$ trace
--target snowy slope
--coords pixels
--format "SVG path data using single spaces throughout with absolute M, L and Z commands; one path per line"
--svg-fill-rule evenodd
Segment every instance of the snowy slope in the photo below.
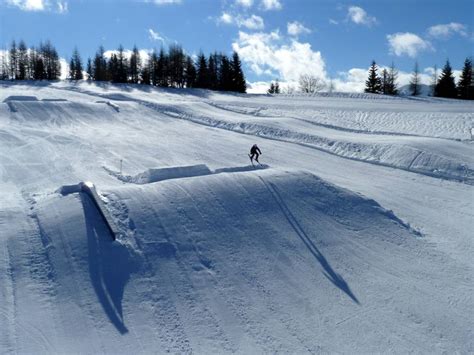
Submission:
M 432 353 L 473 351 L 473 230 L 472 144 L 465 132 L 472 122 L 472 104 L 462 102 L 422 101 L 339 96 L 281 97 L 228 95 L 196 90 L 183 91 L 59 83 L 48 85 L 2 84 L 0 90 L 0 192 L 0 353 L 108 353 L 193 352 L 197 353 L 314 352 L 415 352 Z M 115 243 L 89 195 L 60 187 L 93 180 L 121 233 Z M 264 166 L 256 170 L 248 165 L 247 149 L 256 141 L 262 149 Z M 364 132 L 351 126 L 350 112 L 364 112 Z M 406 155 L 412 148 L 421 151 L 422 162 L 405 166 Z M 359 147 L 366 155 L 350 156 L 347 145 Z M 319 113 L 324 110 L 335 113 L 330 124 Z M 341 148 L 335 151 L 320 144 L 329 140 Z M 375 154 L 385 146 L 390 158 Z M 450 129 L 439 128 L 440 119 Z M 439 120 L 428 120 L 435 113 Z M 466 167 L 460 174 L 458 164 Z

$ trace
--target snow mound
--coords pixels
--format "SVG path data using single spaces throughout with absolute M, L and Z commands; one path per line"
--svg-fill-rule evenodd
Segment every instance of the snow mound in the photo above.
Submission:
M 121 238 L 111 243 L 106 225 L 89 197 L 84 194 L 52 195 L 38 199 L 32 206 L 32 229 L 27 240 L 25 235 L 8 240 L 10 274 L 15 283 L 15 322 L 29 327 L 11 327 L 7 318 L 0 318 L 0 326 L 8 339 L 15 339 L 15 352 L 124 352 L 143 351 L 217 353 L 349 351 L 363 352 L 400 350 L 435 351 L 439 332 L 444 333 L 446 348 L 466 343 L 469 335 L 467 329 L 452 322 L 433 322 L 440 307 L 445 307 L 450 301 L 436 292 L 437 283 L 423 277 L 426 270 L 443 269 L 430 261 L 430 253 L 419 248 L 420 238 L 405 224 L 374 201 L 332 185 L 307 172 L 264 170 L 210 175 L 164 181 L 160 184 L 128 185 L 106 188 L 102 192 L 107 198 L 106 206 L 122 231 Z M 417 318 L 418 330 L 426 341 L 415 343 L 408 341 L 413 334 L 403 315 Z M 342 335 L 351 342 L 335 341 Z
M 138 184 L 146 184 L 166 180 L 202 176 L 214 174 L 238 172 L 250 171 L 264 169 L 268 168 L 270 166 L 264 164 L 221 168 L 211 171 L 206 164 L 197 164 L 199 165 L 183 166 L 179 166 L 147 169 L 147 170 L 134 176 L 124 175 L 105 167 L 103 168 L 111 175 L 124 182 Z

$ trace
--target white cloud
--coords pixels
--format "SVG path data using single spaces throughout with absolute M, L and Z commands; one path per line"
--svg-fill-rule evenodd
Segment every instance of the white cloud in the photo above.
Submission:
M 158 41 L 165 42 L 165 40 L 159 33 L 154 31 L 155 30 L 151 29 L 152 28 L 148 29 L 149 37 L 150 40 L 154 41 Z
M 58 13 L 63 14 L 68 12 L 68 3 L 65 1 L 57 1 L 57 9 Z
M 232 24 L 234 22 L 234 18 L 229 13 L 223 12 L 221 16 L 219 17 L 218 22 L 224 23 L 225 24 Z
M 145 0 L 145 2 L 149 3 L 153 3 L 159 6 L 162 5 L 168 5 L 177 4 L 181 4 L 182 0 Z
M 324 61 L 319 51 L 313 51 L 309 43 L 302 43 L 295 40 L 285 41 L 280 35 L 278 31 L 274 31 L 269 33 L 254 33 L 250 34 L 240 31 L 238 40 L 233 43 L 233 49 L 238 52 L 243 62 L 250 66 L 251 70 L 258 75 L 272 75 L 279 78 L 285 82 L 297 83 L 301 74 L 310 74 L 322 79 L 326 79 L 325 65 Z
M 431 44 L 417 35 L 412 33 L 407 32 L 405 33 L 398 33 L 387 35 L 388 45 L 389 43 L 390 52 L 398 56 L 401 56 L 405 54 L 411 57 L 415 57 L 420 52 L 426 50 L 431 50 L 432 48 Z
M 154 51 L 151 49 L 140 49 L 139 52 L 140 58 L 142 62 L 143 63 L 149 60 L 150 56 L 150 54 Z M 104 57 L 108 59 L 110 59 L 113 54 L 118 54 L 118 50 L 108 50 L 104 52 Z M 124 57 L 128 59 L 130 59 L 131 55 L 132 55 L 133 51 L 128 49 L 124 49 Z
M 307 28 L 302 24 L 297 21 L 293 21 L 295 22 L 291 22 L 287 23 L 287 30 L 288 34 L 293 36 L 297 36 L 304 33 L 311 33 L 311 30 Z
M 247 7 L 247 8 L 252 6 L 253 4 L 253 0 L 237 0 L 234 2 L 238 5 L 245 7 Z
M 361 68 L 353 68 L 345 72 L 339 72 L 338 75 L 339 77 L 333 79 L 334 91 L 341 92 L 363 92 L 365 87 L 365 81 L 367 80 L 368 70 Z
M 262 0 L 262 5 L 263 9 L 267 11 L 270 10 L 278 10 L 282 9 L 282 6 L 279 0 Z
M 376 18 L 368 15 L 366 11 L 362 8 L 357 6 L 352 6 L 348 8 L 348 16 L 350 20 L 356 24 L 361 25 L 365 25 L 370 27 L 372 25 L 376 23 Z
M 5 4 L 16 7 L 23 11 L 29 11 L 34 12 L 47 11 L 56 12 L 60 14 L 64 14 L 68 12 L 68 2 L 63 0 L 59 0 L 55 1 L 51 0 L 5 0 Z
M 43 0 L 6 0 L 6 4 L 17 7 L 24 11 L 42 11 L 46 10 L 47 5 L 45 1 Z
M 243 18 L 237 18 L 237 22 L 239 27 L 245 27 L 249 29 L 258 30 L 263 29 L 264 27 L 264 23 L 263 19 L 259 16 L 253 15 L 251 15 L 251 17 L 245 19 Z
M 333 25 L 338 25 L 339 23 L 339 22 L 333 19 L 329 19 L 329 23 Z
M 259 16 L 253 15 L 247 18 L 245 18 L 239 15 L 235 17 L 230 14 L 224 11 L 221 16 L 217 19 L 217 23 L 221 23 L 230 25 L 233 24 L 239 27 L 244 27 L 253 30 L 260 30 L 264 28 L 264 22 L 263 18 Z
M 441 24 L 429 27 L 428 32 L 429 36 L 440 39 L 447 39 L 453 35 L 458 34 L 465 37 L 468 35 L 466 30 L 466 26 L 460 23 L 452 22 L 448 24 Z

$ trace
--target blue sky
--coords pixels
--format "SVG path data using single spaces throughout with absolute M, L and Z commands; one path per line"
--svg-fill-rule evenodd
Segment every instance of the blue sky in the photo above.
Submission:
M 346 91 L 358 91 L 370 61 L 374 58 L 380 65 L 389 65 L 393 61 L 401 73 L 400 80 L 404 83 L 405 77 L 412 69 L 416 59 L 428 81 L 433 66 L 442 67 L 448 56 L 454 68 L 460 69 L 465 58 L 473 53 L 474 39 L 473 34 L 474 2 L 466 0 L 445 1 L 437 0 L 412 1 L 406 0 L 337 1 L 323 0 L 147 0 L 116 1 L 94 0 L 0 0 L 0 40 L 3 48 L 14 39 L 24 39 L 28 45 L 37 45 L 41 40 L 50 39 L 64 58 L 68 59 L 76 45 L 84 59 L 93 55 L 100 43 L 108 50 L 113 50 L 120 44 L 129 49 L 135 44 L 146 51 L 178 41 L 190 54 L 215 50 L 230 53 L 234 48 L 240 53 L 248 81 L 256 87 L 276 78 L 283 82 L 294 83 L 300 74 L 307 72 L 325 79 L 332 78 L 340 89 Z

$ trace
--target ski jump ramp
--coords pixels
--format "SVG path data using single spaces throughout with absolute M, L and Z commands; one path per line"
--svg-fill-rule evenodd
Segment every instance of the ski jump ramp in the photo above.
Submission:
M 115 241 L 117 236 L 120 234 L 119 229 L 116 224 L 109 211 L 102 200 L 97 192 L 95 185 L 89 181 L 85 181 L 75 185 L 69 185 L 63 186 L 57 191 L 63 195 L 67 195 L 73 193 L 79 193 L 81 192 L 89 196 L 93 203 L 96 207 L 98 211 L 109 231 L 112 239 Z

